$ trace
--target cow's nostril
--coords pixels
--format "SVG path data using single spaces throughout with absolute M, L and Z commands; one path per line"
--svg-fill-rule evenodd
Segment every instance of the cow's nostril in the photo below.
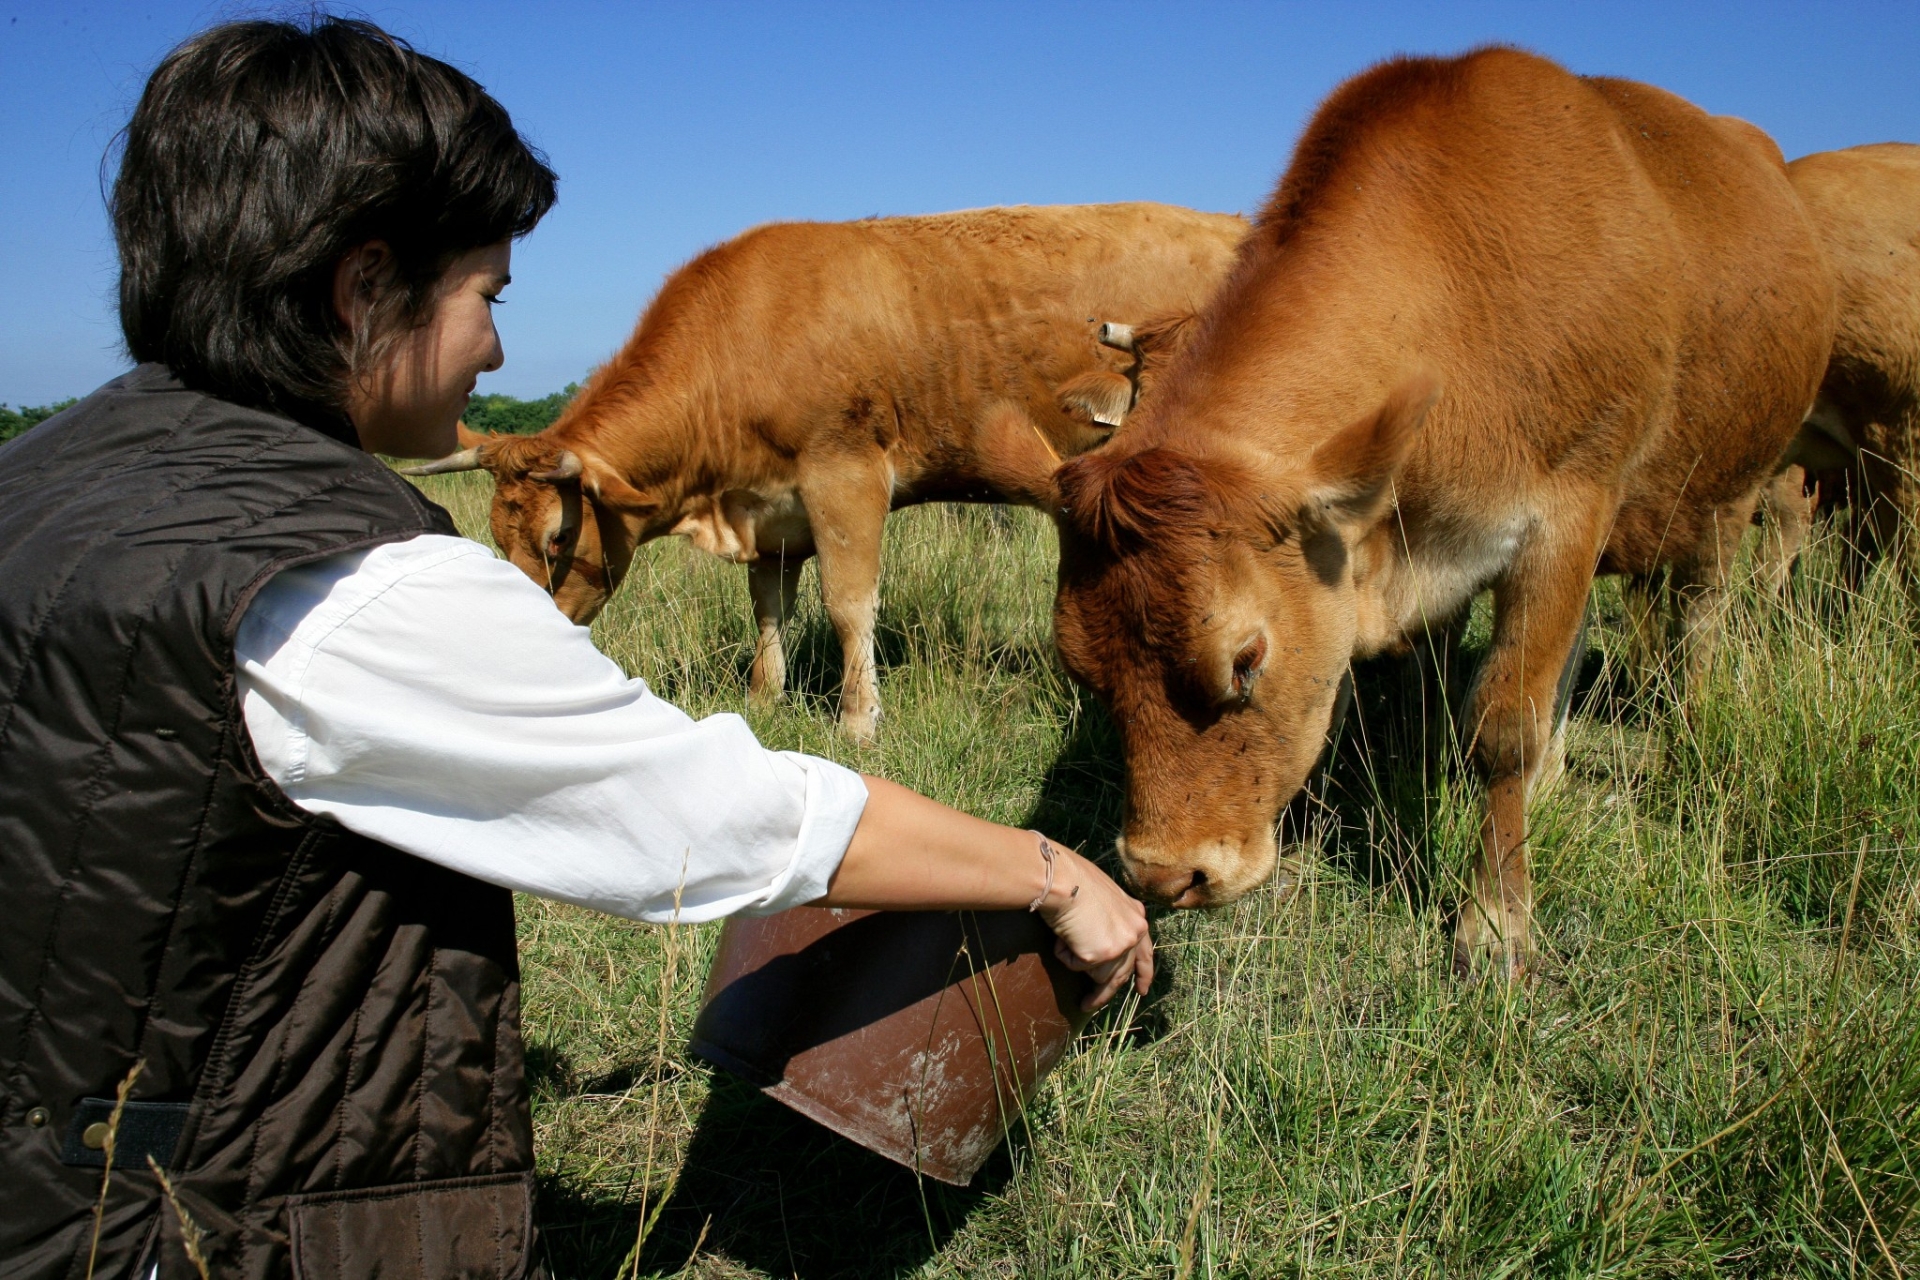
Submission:
M 1200 870 L 1170 866 L 1140 868 L 1133 875 L 1135 886 L 1142 896 L 1175 906 L 1197 905 L 1201 896 L 1200 887 L 1206 883 L 1206 874 Z
M 1184 886 L 1176 893 L 1169 896 L 1170 905 L 1176 908 L 1192 908 L 1206 905 L 1206 895 L 1204 889 L 1207 879 L 1206 873 L 1198 868 L 1190 873 Z

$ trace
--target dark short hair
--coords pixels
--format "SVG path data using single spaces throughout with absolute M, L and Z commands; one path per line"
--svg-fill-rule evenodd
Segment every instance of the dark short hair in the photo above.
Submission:
M 530 231 L 556 200 L 555 177 L 542 156 L 517 133 L 507 112 L 470 77 L 364 21 L 322 16 L 308 22 L 244 21 L 213 27 L 175 48 L 154 71 L 130 120 L 110 203 L 120 262 L 119 310 L 127 347 L 136 361 L 159 361 L 194 389 L 338 429 L 349 377 L 383 340 L 430 317 L 437 282 L 454 257 Z M 394 250 L 397 285 L 378 294 L 367 332 L 350 333 L 333 308 L 333 271 L 347 250 L 377 238 Z

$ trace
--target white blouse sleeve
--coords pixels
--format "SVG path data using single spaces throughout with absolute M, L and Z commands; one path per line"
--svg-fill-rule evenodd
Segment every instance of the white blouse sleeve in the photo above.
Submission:
M 373 839 L 494 884 L 647 921 L 704 921 L 731 913 L 772 913 L 823 896 L 863 810 L 868 792 L 858 774 L 820 758 L 762 748 L 740 716 L 722 713 L 697 722 L 621 672 L 522 572 L 465 539 L 428 535 L 282 572 L 267 583 L 244 615 L 235 643 L 244 717 L 261 764 L 295 803 Z

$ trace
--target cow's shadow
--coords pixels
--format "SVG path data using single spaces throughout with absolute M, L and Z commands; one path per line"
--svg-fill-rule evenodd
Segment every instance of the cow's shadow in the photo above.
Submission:
M 1319 851 L 1333 867 L 1375 890 L 1388 889 L 1406 898 L 1416 911 L 1434 903 L 1438 880 L 1437 798 L 1448 783 L 1470 776 L 1464 757 L 1464 709 L 1471 678 L 1483 654 L 1478 650 L 1442 637 L 1416 646 L 1411 654 L 1376 658 L 1352 665 L 1350 703 L 1312 779 L 1282 815 L 1280 838 L 1284 846 L 1299 845 Z

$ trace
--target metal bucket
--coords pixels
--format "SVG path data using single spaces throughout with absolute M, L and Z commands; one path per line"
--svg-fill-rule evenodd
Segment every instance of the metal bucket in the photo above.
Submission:
M 1086 980 L 1057 962 L 1053 935 L 1038 917 L 1026 912 L 881 912 L 801 907 L 765 918 L 733 918 L 726 923 L 689 1046 L 696 1055 L 749 1081 L 773 1098 L 882 1156 L 943 1182 L 965 1186 L 996 1147 L 1089 1017 L 1079 1009 Z

